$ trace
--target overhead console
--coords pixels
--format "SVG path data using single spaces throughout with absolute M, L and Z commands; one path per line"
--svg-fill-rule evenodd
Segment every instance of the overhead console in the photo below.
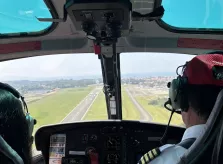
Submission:
M 129 0 L 66 0 L 63 11 L 65 12 L 63 18 L 53 19 L 55 18 L 36 18 L 40 21 L 47 22 L 66 22 L 68 14 L 70 18 L 77 31 L 84 31 L 89 39 L 93 40 L 99 43 L 111 44 L 117 41 L 117 39 L 124 36 L 128 36 L 131 30 L 132 26 L 131 27 L 132 20 L 136 21 L 145 20 L 151 21 L 161 19 L 164 13 L 164 9 L 163 6 L 160 6 L 160 0 L 156 2 L 156 4 L 150 13 L 144 14 L 138 13 L 140 12 L 133 11 L 132 6 L 132 2 Z M 149 0 L 148 3 L 154 4 L 156 0 Z
M 161 125 L 131 121 L 101 121 L 99 122 L 83 122 L 66 124 L 62 124 L 43 127 L 36 132 L 35 139 L 37 150 L 42 151 L 46 163 L 53 164 L 101 164 L 136 164 L 142 155 L 148 151 L 159 146 L 160 146 L 160 139 L 162 136 L 166 126 L 165 125 Z M 177 127 L 170 127 L 168 137 L 172 139 L 167 141 L 169 143 L 178 143 L 185 129 Z
M 103 0 L 94 0 L 92 3 L 92 0 L 68 0 L 65 7 L 77 31 L 82 31 L 86 32 L 88 38 L 93 40 L 97 40 L 99 42 L 107 42 L 111 43 L 118 38 L 122 36 L 127 36 L 129 32 L 131 25 L 131 17 L 132 5 L 129 0 L 115 0 L 111 1 Z

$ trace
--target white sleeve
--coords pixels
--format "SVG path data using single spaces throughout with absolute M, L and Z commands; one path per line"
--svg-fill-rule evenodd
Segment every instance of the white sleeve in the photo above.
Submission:
M 169 147 L 162 151 L 162 153 L 156 158 L 150 162 L 148 163 L 151 164 L 176 164 L 186 151 L 186 149 L 180 146 L 173 146 Z

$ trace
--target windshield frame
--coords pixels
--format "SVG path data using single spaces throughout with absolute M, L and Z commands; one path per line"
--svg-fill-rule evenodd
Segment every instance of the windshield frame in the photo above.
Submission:
M 160 19 L 161 20 L 156 20 L 157 25 L 166 30 L 173 33 L 191 34 L 212 34 L 221 35 L 223 34 L 223 30 L 217 29 L 213 29 L 197 28 L 180 28 L 172 26 L 168 24 L 162 20 Z
M 0 41 L 1 39 L 12 38 L 19 38 L 24 37 L 22 38 L 29 37 L 33 37 L 46 35 L 53 31 L 57 27 L 58 23 L 59 22 L 52 22 L 52 24 L 47 28 L 43 30 L 36 32 L 30 32 L 14 33 L 0 34 Z M 49 11 L 52 16 L 53 19 L 58 19 L 59 17 L 53 4 L 50 0 L 49 1 L 43 0 L 46 5 L 50 10 Z

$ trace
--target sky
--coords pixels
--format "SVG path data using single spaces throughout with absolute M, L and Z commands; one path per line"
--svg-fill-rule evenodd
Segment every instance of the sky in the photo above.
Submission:
M 9 33 L 28 32 L 38 32 L 45 29 L 49 27 L 52 23 L 46 22 L 39 22 L 36 18 L 36 17 L 41 18 L 50 18 L 52 17 L 50 13 L 43 0 L 18 0 L 20 1 L 12 0 L 0 0 L 0 22 L 4 22 L 5 23 L 0 23 L 0 33 L 4 33 L 5 34 Z
M 162 20 L 168 24 L 179 28 L 203 28 L 222 29 L 223 27 L 223 1 L 221 0 L 162 0 L 162 4 L 164 7 L 165 11 Z
M 163 0 L 162 3 L 165 9 L 164 15 L 162 19 L 164 21 L 169 25 L 181 28 L 212 28 L 223 29 L 223 0 Z M 20 1 L 12 0 L 0 0 L 0 22 L 5 22 L 0 24 L 0 32 L 5 34 L 9 33 L 26 32 L 38 32 L 43 30 L 49 27 L 53 23 L 45 22 L 40 22 L 35 18 L 50 18 L 52 17 L 46 5 L 43 0 L 18 0 Z M 141 6 L 143 7 L 143 3 Z
M 2 62 L 0 64 L 0 80 L 4 81 L 15 80 L 38 80 L 50 78 L 73 77 L 84 77 L 97 76 L 101 77 L 101 68 L 100 61 L 95 54 L 61 54 L 59 55 L 54 55 L 33 57 Z M 174 73 L 177 67 L 178 66 L 183 64 L 187 61 L 191 60 L 194 57 L 191 55 L 179 54 L 157 53 L 124 53 L 120 55 L 121 65 L 121 71 L 122 75 L 127 74 L 137 74 L 154 73 L 152 74 L 161 73 Z

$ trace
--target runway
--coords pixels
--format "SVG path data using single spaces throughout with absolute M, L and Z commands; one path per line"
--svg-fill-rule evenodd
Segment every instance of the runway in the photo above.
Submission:
M 103 88 L 96 88 L 88 94 L 72 111 L 60 122 L 63 123 L 68 123 L 77 121 L 81 121 L 85 116 L 88 111 L 98 96 L 98 95 L 102 89 Z
M 138 109 L 138 110 L 140 114 L 140 120 L 143 121 L 147 121 L 151 122 L 152 120 L 152 116 L 141 106 L 133 96 L 129 90 L 130 89 L 126 88 L 125 89 L 127 93 L 134 105 L 135 105 L 136 109 Z

